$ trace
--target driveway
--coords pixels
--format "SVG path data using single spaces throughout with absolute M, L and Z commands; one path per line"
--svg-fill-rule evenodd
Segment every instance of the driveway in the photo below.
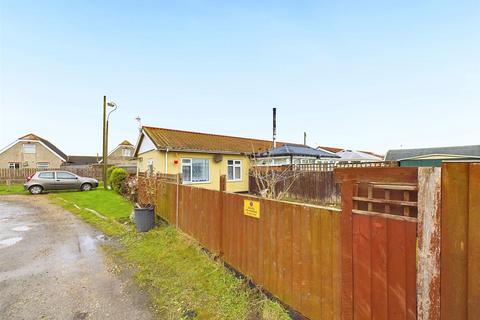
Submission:
M 49 204 L 46 196 L 2 196 L 0 200 L 0 319 L 152 319 L 152 314 L 148 306 L 148 300 L 127 277 L 116 274 L 114 265 L 108 261 L 99 246 L 105 241 L 101 234 L 64 209 Z

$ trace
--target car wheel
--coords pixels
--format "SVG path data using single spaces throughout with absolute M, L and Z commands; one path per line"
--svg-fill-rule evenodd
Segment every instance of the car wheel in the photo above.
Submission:
M 29 190 L 31 194 L 36 195 L 41 194 L 43 191 L 43 187 L 38 185 L 35 185 L 31 187 L 30 186 Z
M 88 183 L 84 183 L 83 185 L 82 183 L 81 190 L 82 191 L 90 191 L 92 189 L 92 185 Z

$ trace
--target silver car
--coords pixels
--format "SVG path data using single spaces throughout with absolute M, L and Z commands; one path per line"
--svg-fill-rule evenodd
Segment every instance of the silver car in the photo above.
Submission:
M 28 177 L 27 176 L 27 181 L 24 185 L 25 190 L 29 190 L 31 194 L 38 194 L 48 190 L 75 190 L 88 191 L 94 188 L 98 187 L 98 181 L 95 179 L 86 177 L 82 177 L 67 171 L 40 171 Z

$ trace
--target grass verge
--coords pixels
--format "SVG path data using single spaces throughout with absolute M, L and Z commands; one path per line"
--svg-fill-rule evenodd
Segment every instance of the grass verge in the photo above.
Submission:
M 12 185 L 0 184 L 0 195 L 19 194 L 27 194 L 28 192 L 24 190 L 24 188 L 22 184 L 14 184 Z
M 132 225 L 124 222 L 133 209 L 131 205 L 112 191 L 96 190 L 91 192 L 75 193 L 53 193 L 49 195 L 54 203 L 62 206 L 91 224 L 106 234 L 115 237 L 122 246 L 109 247 L 107 251 L 117 256 L 124 265 L 118 266 L 135 270 L 134 278 L 138 284 L 150 294 L 153 306 L 159 319 L 290 319 L 288 313 L 277 303 L 270 300 L 257 290 L 250 288 L 219 262 L 215 261 L 207 254 L 191 239 L 178 231 L 172 226 L 162 225 L 146 233 L 136 233 Z M 100 216 L 93 213 L 85 208 L 94 209 Z

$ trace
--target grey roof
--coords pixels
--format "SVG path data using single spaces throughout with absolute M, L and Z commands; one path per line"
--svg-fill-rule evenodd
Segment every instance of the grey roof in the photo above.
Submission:
M 407 149 L 403 149 L 389 150 L 386 155 L 384 159 L 388 161 L 391 160 L 395 161 L 403 159 L 434 154 L 438 154 L 459 155 L 469 157 L 480 157 L 480 145 L 472 145 L 470 146 L 465 146 L 443 147 L 429 148 Z
M 298 145 L 283 145 L 283 146 L 271 149 L 265 152 L 257 154 L 257 157 L 265 157 L 286 156 L 304 156 L 320 158 L 340 158 L 336 154 L 312 148 L 308 146 Z
M 335 154 L 339 155 L 341 159 L 350 160 L 368 160 L 375 161 L 384 160 L 381 158 L 364 152 L 353 150 L 343 150 Z
M 68 156 L 68 160 L 66 161 L 70 164 L 75 165 L 85 165 L 98 163 L 98 161 L 102 159 L 102 157 L 92 156 Z

